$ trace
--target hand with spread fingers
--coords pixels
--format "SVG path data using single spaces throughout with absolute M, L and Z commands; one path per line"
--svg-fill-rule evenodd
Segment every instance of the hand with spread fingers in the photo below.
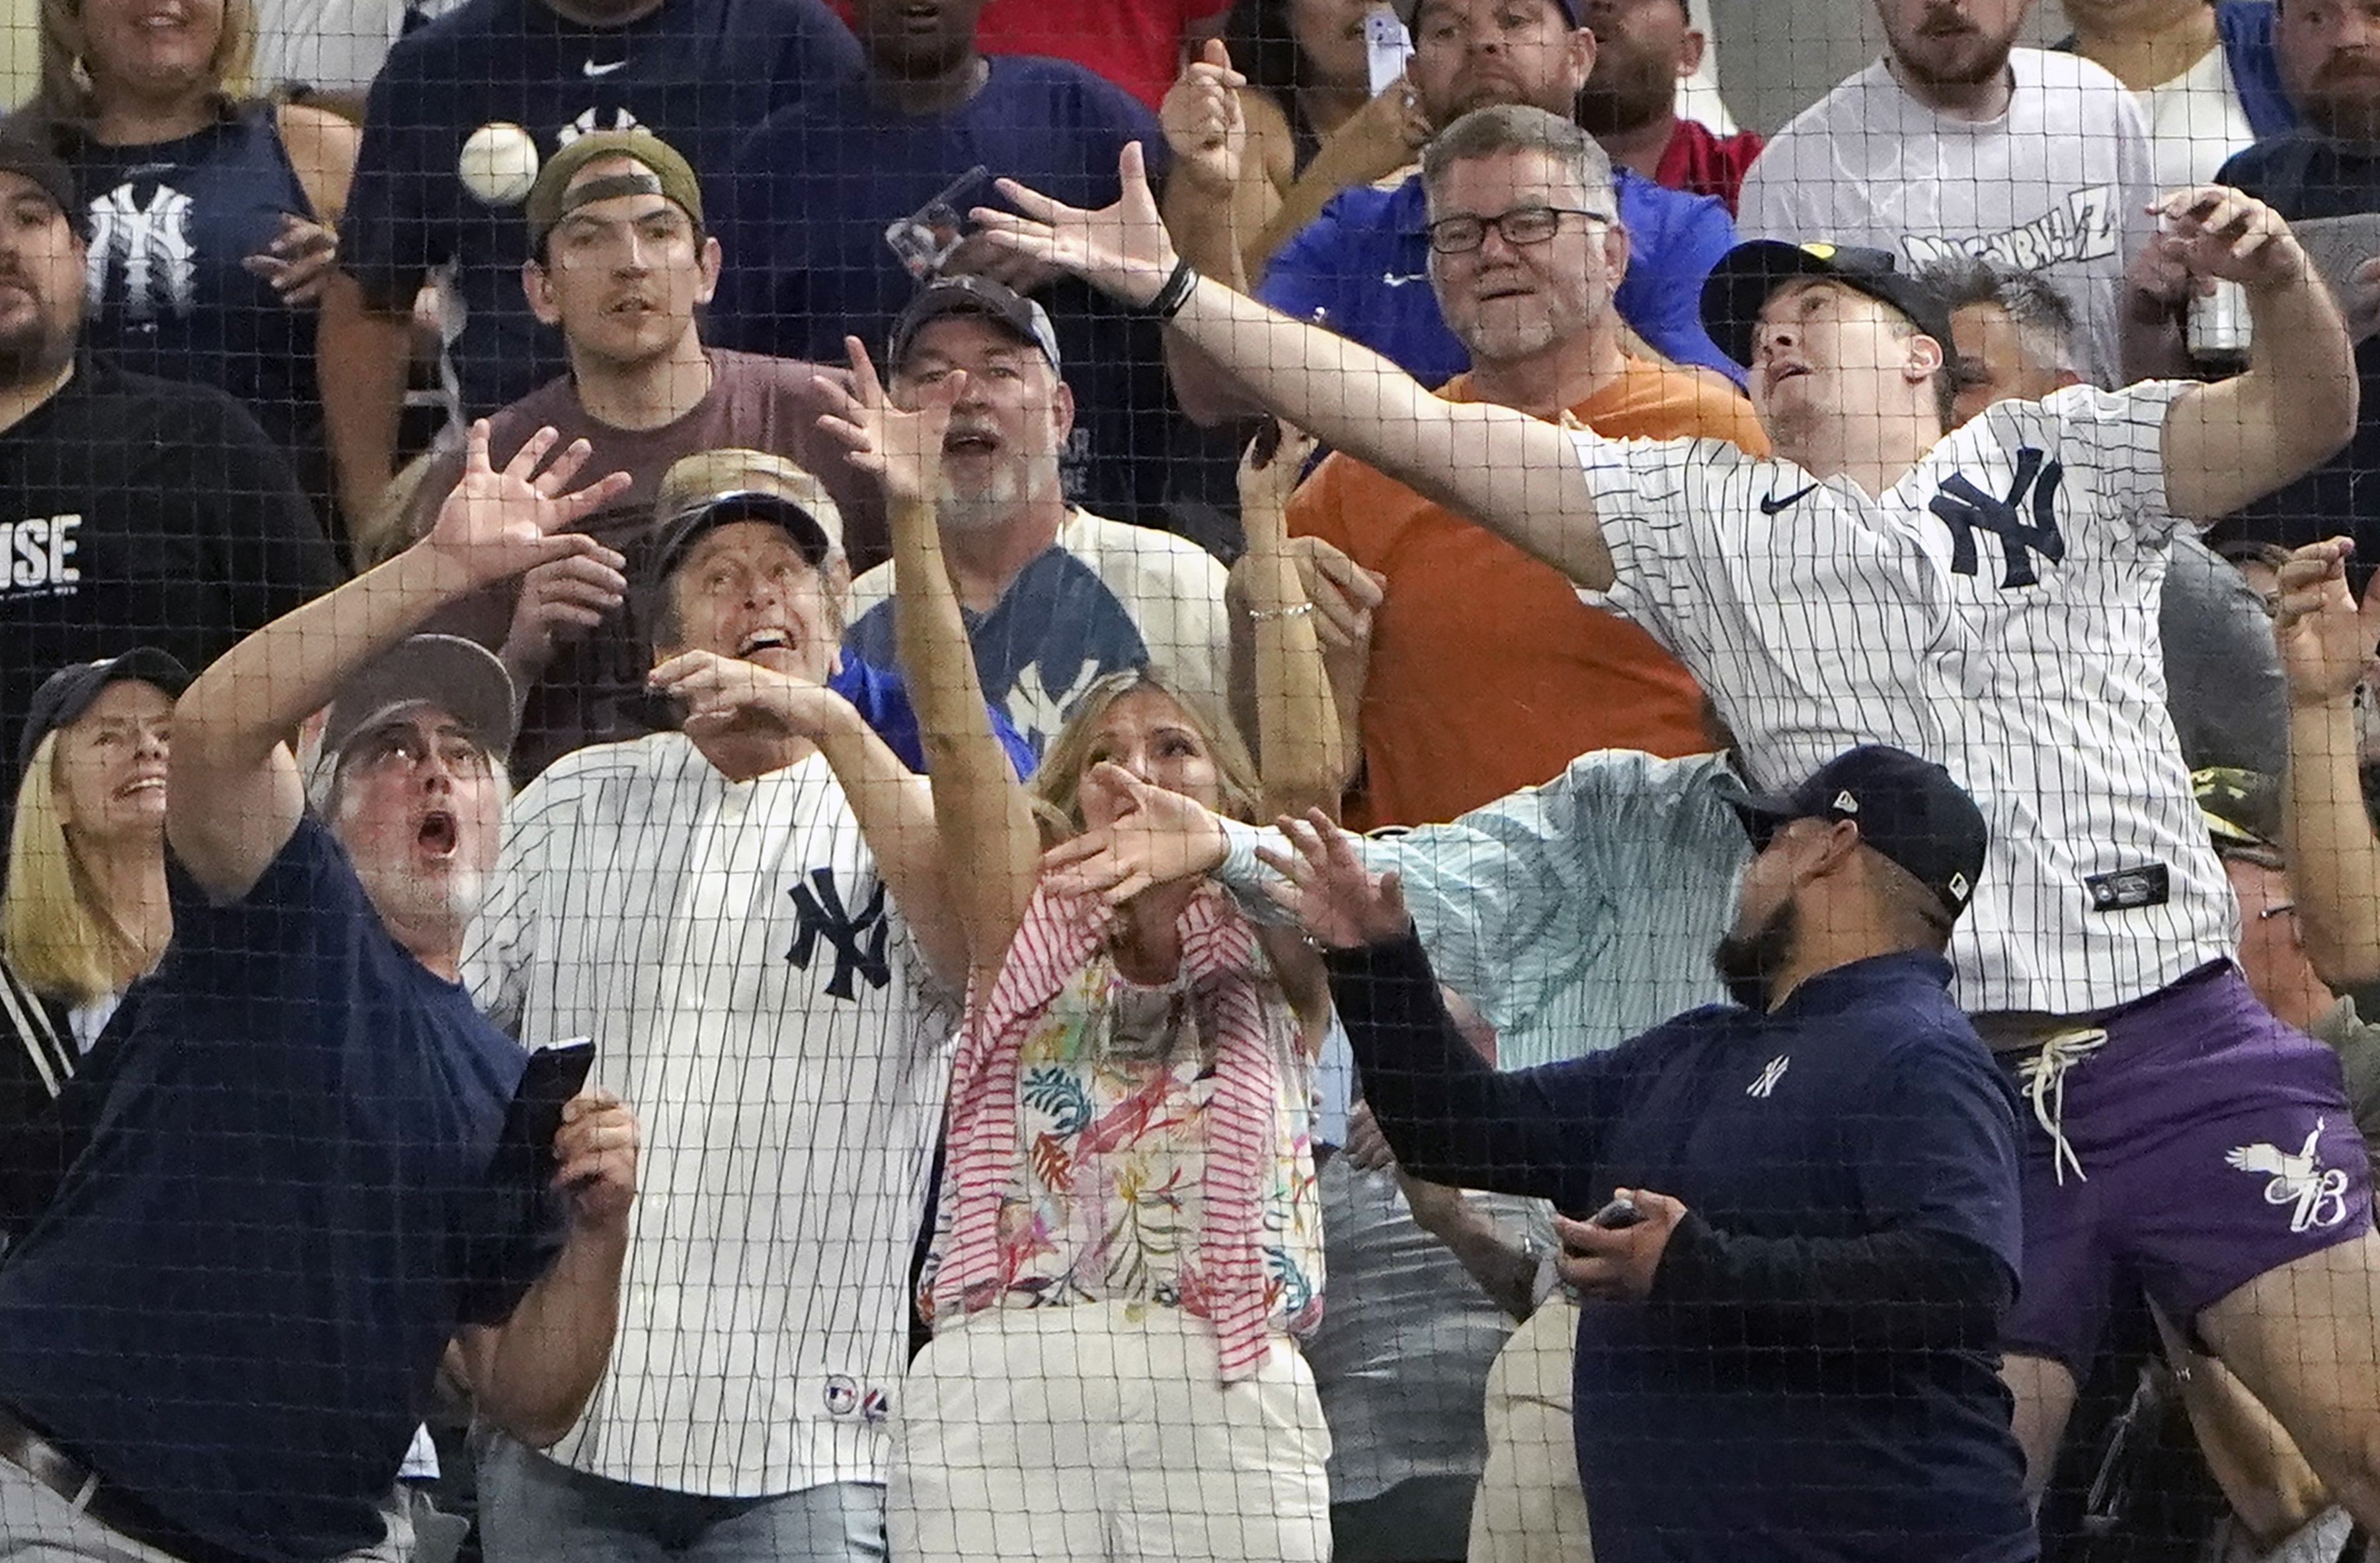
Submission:
M 1208 872 L 1224 860 L 1226 845 L 1218 818 L 1193 798 L 1145 782 L 1112 762 L 1100 762 L 1087 775 L 1084 787 L 1102 789 L 1123 806 L 1111 823 L 1084 831 L 1051 849 L 1042 858 L 1044 882 L 1058 893 L 1099 895 L 1111 905 L 1122 905 L 1147 889 Z
M 319 303 L 334 268 L 337 252 L 337 236 L 330 226 L 310 218 L 284 212 L 275 236 L 266 248 L 241 260 L 243 270 L 266 281 L 285 307 L 310 307 Z
M 2297 549 L 2279 565 L 2274 629 L 2293 705 L 2316 706 L 2349 700 L 2372 666 L 2376 640 L 2380 642 L 2380 591 L 2358 604 L 2347 580 L 2346 564 L 2354 549 L 2350 539 L 2336 538 Z
M 489 423 L 482 418 L 471 426 L 465 472 L 443 504 L 422 545 L 459 573 L 463 583 L 473 588 L 502 580 L 555 560 L 606 551 L 594 539 L 567 529 L 626 490 L 632 482 L 627 474 L 617 471 L 573 491 L 568 486 L 589 461 L 592 449 L 584 439 L 575 442 L 548 466 L 545 459 L 560 438 L 551 426 L 537 430 L 500 471 L 491 461 Z
M 943 442 L 953 406 L 965 393 L 967 376 L 955 369 L 925 383 L 915 408 L 905 410 L 890 401 L 865 345 L 855 336 L 845 337 L 850 368 L 847 378 L 814 375 L 811 383 L 827 401 L 831 410 L 820 416 L 819 428 L 847 450 L 852 466 L 878 477 L 891 503 L 932 503 L 939 490 Z
M 2160 220 L 2161 250 L 2186 270 L 2203 293 L 2206 279 L 2228 280 L 2252 288 L 2291 282 L 2305 273 L 2308 259 L 2283 218 L 2268 205 L 2234 188 L 2209 185 L 2173 191 L 2160 198 L 2149 210 Z
M 1298 918 L 1315 941 L 1335 950 L 1397 941 L 1410 931 L 1411 922 L 1394 870 L 1375 874 L 1365 867 L 1353 850 L 1350 837 L 1318 809 L 1304 819 L 1283 817 L 1277 824 L 1294 850 L 1286 854 L 1260 848 L 1258 857 L 1282 876 L 1287 883 L 1266 886 L 1268 895 Z
M 658 665 L 647 678 L 650 689 L 681 701 L 686 710 L 683 729 L 691 736 L 700 737 L 754 725 L 783 736 L 819 741 L 850 708 L 844 698 L 824 686 L 742 659 L 699 649 L 681 653 Z
M 1116 203 L 1095 212 L 1074 208 L 1007 178 L 997 185 L 1016 212 L 978 207 L 970 215 L 986 234 L 1015 251 L 1069 271 L 1125 303 L 1144 307 L 1156 298 L 1180 260 L 1166 230 L 1146 175 L 1141 145 L 1128 142 L 1118 158 L 1122 192 Z
M 585 1228 L 623 1227 L 637 1191 L 641 1131 L 635 1116 L 613 1092 L 591 1086 L 564 1105 L 562 1125 L 552 1144 L 558 1169 L 554 1183 L 571 1195 L 573 1223 Z
M 1602 1226 L 1557 1215 L 1554 1225 L 1562 1251 L 1558 1264 L 1561 1276 L 1585 1297 L 1607 1301 L 1637 1302 L 1648 1296 L 1670 1236 L 1688 1208 L 1674 1197 L 1650 1191 L 1621 1189 L 1614 1195 L 1632 1203 L 1642 1218 L 1626 1227 Z

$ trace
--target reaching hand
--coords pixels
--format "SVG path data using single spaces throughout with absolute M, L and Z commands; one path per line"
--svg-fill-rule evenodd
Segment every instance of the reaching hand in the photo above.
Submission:
M 488 421 L 481 419 L 471 425 L 466 470 L 443 504 L 420 546 L 458 569 L 471 588 L 504 579 L 553 560 L 604 551 L 593 539 L 567 529 L 631 486 L 629 475 L 617 471 L 573 492 L 565 491 L 592 454 L 587 441 L 577 441 L 540 473 L 539 467 L 560 437 L 550 426 L 531 436 L 500 472 L 490 462 Z
M 327 225 L 305 217 L 284 212 L 273 240 L 263 250 L 245 258 L 240 264 L 247 273 L 268 282 L 285 306 L 295 307 L 318 304 L 334 267 L 337 252 L 336 234 Z
M 637 1192 L 640 1133 L 637 1120 L 612 1091 L 590 1087 L 563 1106 L 563 1124 L 552 1145 L 559 1169 L 554 1186 L 571 1192 L 573 1223 L 582 1227 L 618 1227 L 624 1224 Z
M 999 190 L 1018 208 L 1015 212 L 977 207 L 970 215 L 985 233 L 1016 251 L 1074 273 L 1126 303 L 1144 307 L 1155 298 L 1179 261 L 1146 176 L 1140 143 L 1127 143 L 1118 159 L 1122 191 L 1116 203 L 1095 212 L 1072 207 L 1007 178 L 998 181 Z
M 1174 177 L 1185 177 L 1218 197 L 1232 194 L 1241 177 L 1248 143 L 1248 130 L 1240 95 L 1247 79 L 1232 67 L 1226 45 L 1218 38 L 1206 42 L 1201 58 L 1187 64 L 1164 96 L 1159 116 L 1174 160 Z
M 1104 789 L 1123 802 L 1123 809 L 1113 822 L 1063 842 L 1044 855 L 1042 868 L 1052 890 L 1060 893 L 1098 895 L 1111 905 L 1121 905 L 1149 888 L 1211 871 L 1225 858 L 1226 843 L 1217 818 L 1192 798 L 1144 782 L 1113 762 L 1099 762 L 1086 778 L 1086 785 Z
M 2304 273 L 2307 264 L 2304 253 L 2278 213 L 2260 200 L 2228 187 L 2209 185 L 2169 192 L 2149 208 L 2161 221 L 2164 252 L 2186 269 L 2195 285 L 2204 279 L 2224 279 L 2252 287 L 2289 281 Z
M 1688 1208 L 1673 1197 L 1648 1190 L 1615 1190 L 1615 1195 L 1632 1201 L 1645 1219 L 1626 1228 L 1607 1228 L 1557 1215 L 1554 1225 L 1563 1249 L 1558 1266 L 1563 1277 L 1587 1297 L 1609 1301 L 1641 1301 L 1648 1295 L 1670 1236 Z
M 701 737 L 755 724 L 788 737 L 820 741 L 839 715 L 850 709 L 841 697 L 822 685 L 746 660 L 694 649 L 668 660 L 654 669 L 648 681 L 652 690 L 679 699 L 687 708 L 683 728 L 690 736 Z
M 888 399 L 866 348 L 856 337 L 844 338 L 851 367 L 848 386 L 820 374 L 811 382 L 827 400 L 831 410 L 819 418 L 819 428 L 846 448 L 852 466 L 878 476 L 891 503 L 931 503 L 940 488 L 941 453 L 952 409 L 965 393 L 965 371 L 955 370 L 922 387 L 915 409 L 903 409 Z
M 1317 159 L 1329 158 L 1330 168 L 1352 183 L 1375 184 L 1410 164 L 1431 138 L 1432 127 L 1418 105 L 1417 95 L 1408 77 L 1401 76 L 1361 106 L 1326 138 Z
M 2279 566 L 2275 630 L 2292 703 L 2310 707 L 2349 700 L 2371 666 L 2376 639 L 2380 639 L 2380 592 L 2359 607 L 2348 585 L 2345 565 L 2354 548 L 2350 540 L 2340 537 L 2298 549 Z
M 1407 933 L 1411 925 L 1395 870 L 1376 875 L 1366 869 L 1353 850 L 1352 839 L 1318 809 L 1304 820 L 1284 817 L 1277 823 L 1295 850 L 1293 855 L 1259 848 L 1258 857 L 1286 878 L 1287 885 L 1267 885 L 1267 893 L 1299 919 L 1315 940 L 1335 950 L 1394 941 Z
M 1317 443 L 1313 437 L 1287 424 L 1269 419 L 1251 442 L 1237 470 L 1244 534 L 1250 549 L 1281 550 L 1288 542 L 1286 511 Z
M 626 587 L 624 556 L 607 547 L 540 564 L 525 574 L 502 653 L 508 669 L 535 675 L 550 664 L 558 643 L 575 639 L 599 626 L 624 601 Z

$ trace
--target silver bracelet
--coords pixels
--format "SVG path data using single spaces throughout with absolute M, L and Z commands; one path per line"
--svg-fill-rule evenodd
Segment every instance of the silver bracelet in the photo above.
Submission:
M 1312 601 L 1304 601 L 1286 607 L 1269 610 L 1250 610 L 1247 616 L 1252 622 L 1262 623 L 1292 619 L 1310 614 L 1317 611 Z

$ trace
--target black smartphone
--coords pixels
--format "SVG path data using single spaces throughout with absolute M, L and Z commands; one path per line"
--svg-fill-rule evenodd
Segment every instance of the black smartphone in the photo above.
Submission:
M 596 1048 L 590 1037 L 577 1037 L 531 1051 L 506 1113 L 497 1149 L 497 1173 L 507 1181 L 517 1179 L 540 1187 L 551 1181 L 559 1169 L 552 1144 L 562 1125 L 564 1106 L 583 1089 L 594 1061 Z
M 1627 1198 L 1615 1198 L 1589 1218 L 1588 1224 L 1595 1227 L 1611 1230 L 1623 1230 L 1642 1223 L 1645 1218 L 1642 1210 Z

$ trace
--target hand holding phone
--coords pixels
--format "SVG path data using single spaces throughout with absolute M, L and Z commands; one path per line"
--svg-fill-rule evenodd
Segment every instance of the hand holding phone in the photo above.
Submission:
M 1641 1208 L 1627 1197 L 1616 1197 L 1590 1217 L 1588 1225 L 1608 1230 L 1623 1230 L 1639 1225 L 1646 1218 Z
M 591 1038 L 577 1037 L 532 1051 L 508 1108 L 498 1143 L 494 1170 L 499 1179 L 508 1181 L 517 1180 L 540 1187 L 552 1181 L 558 1170 L 553 1143 L 561 1129 L 565 1106 L 583 1089 L 594 1061 L 595 1048 Z

